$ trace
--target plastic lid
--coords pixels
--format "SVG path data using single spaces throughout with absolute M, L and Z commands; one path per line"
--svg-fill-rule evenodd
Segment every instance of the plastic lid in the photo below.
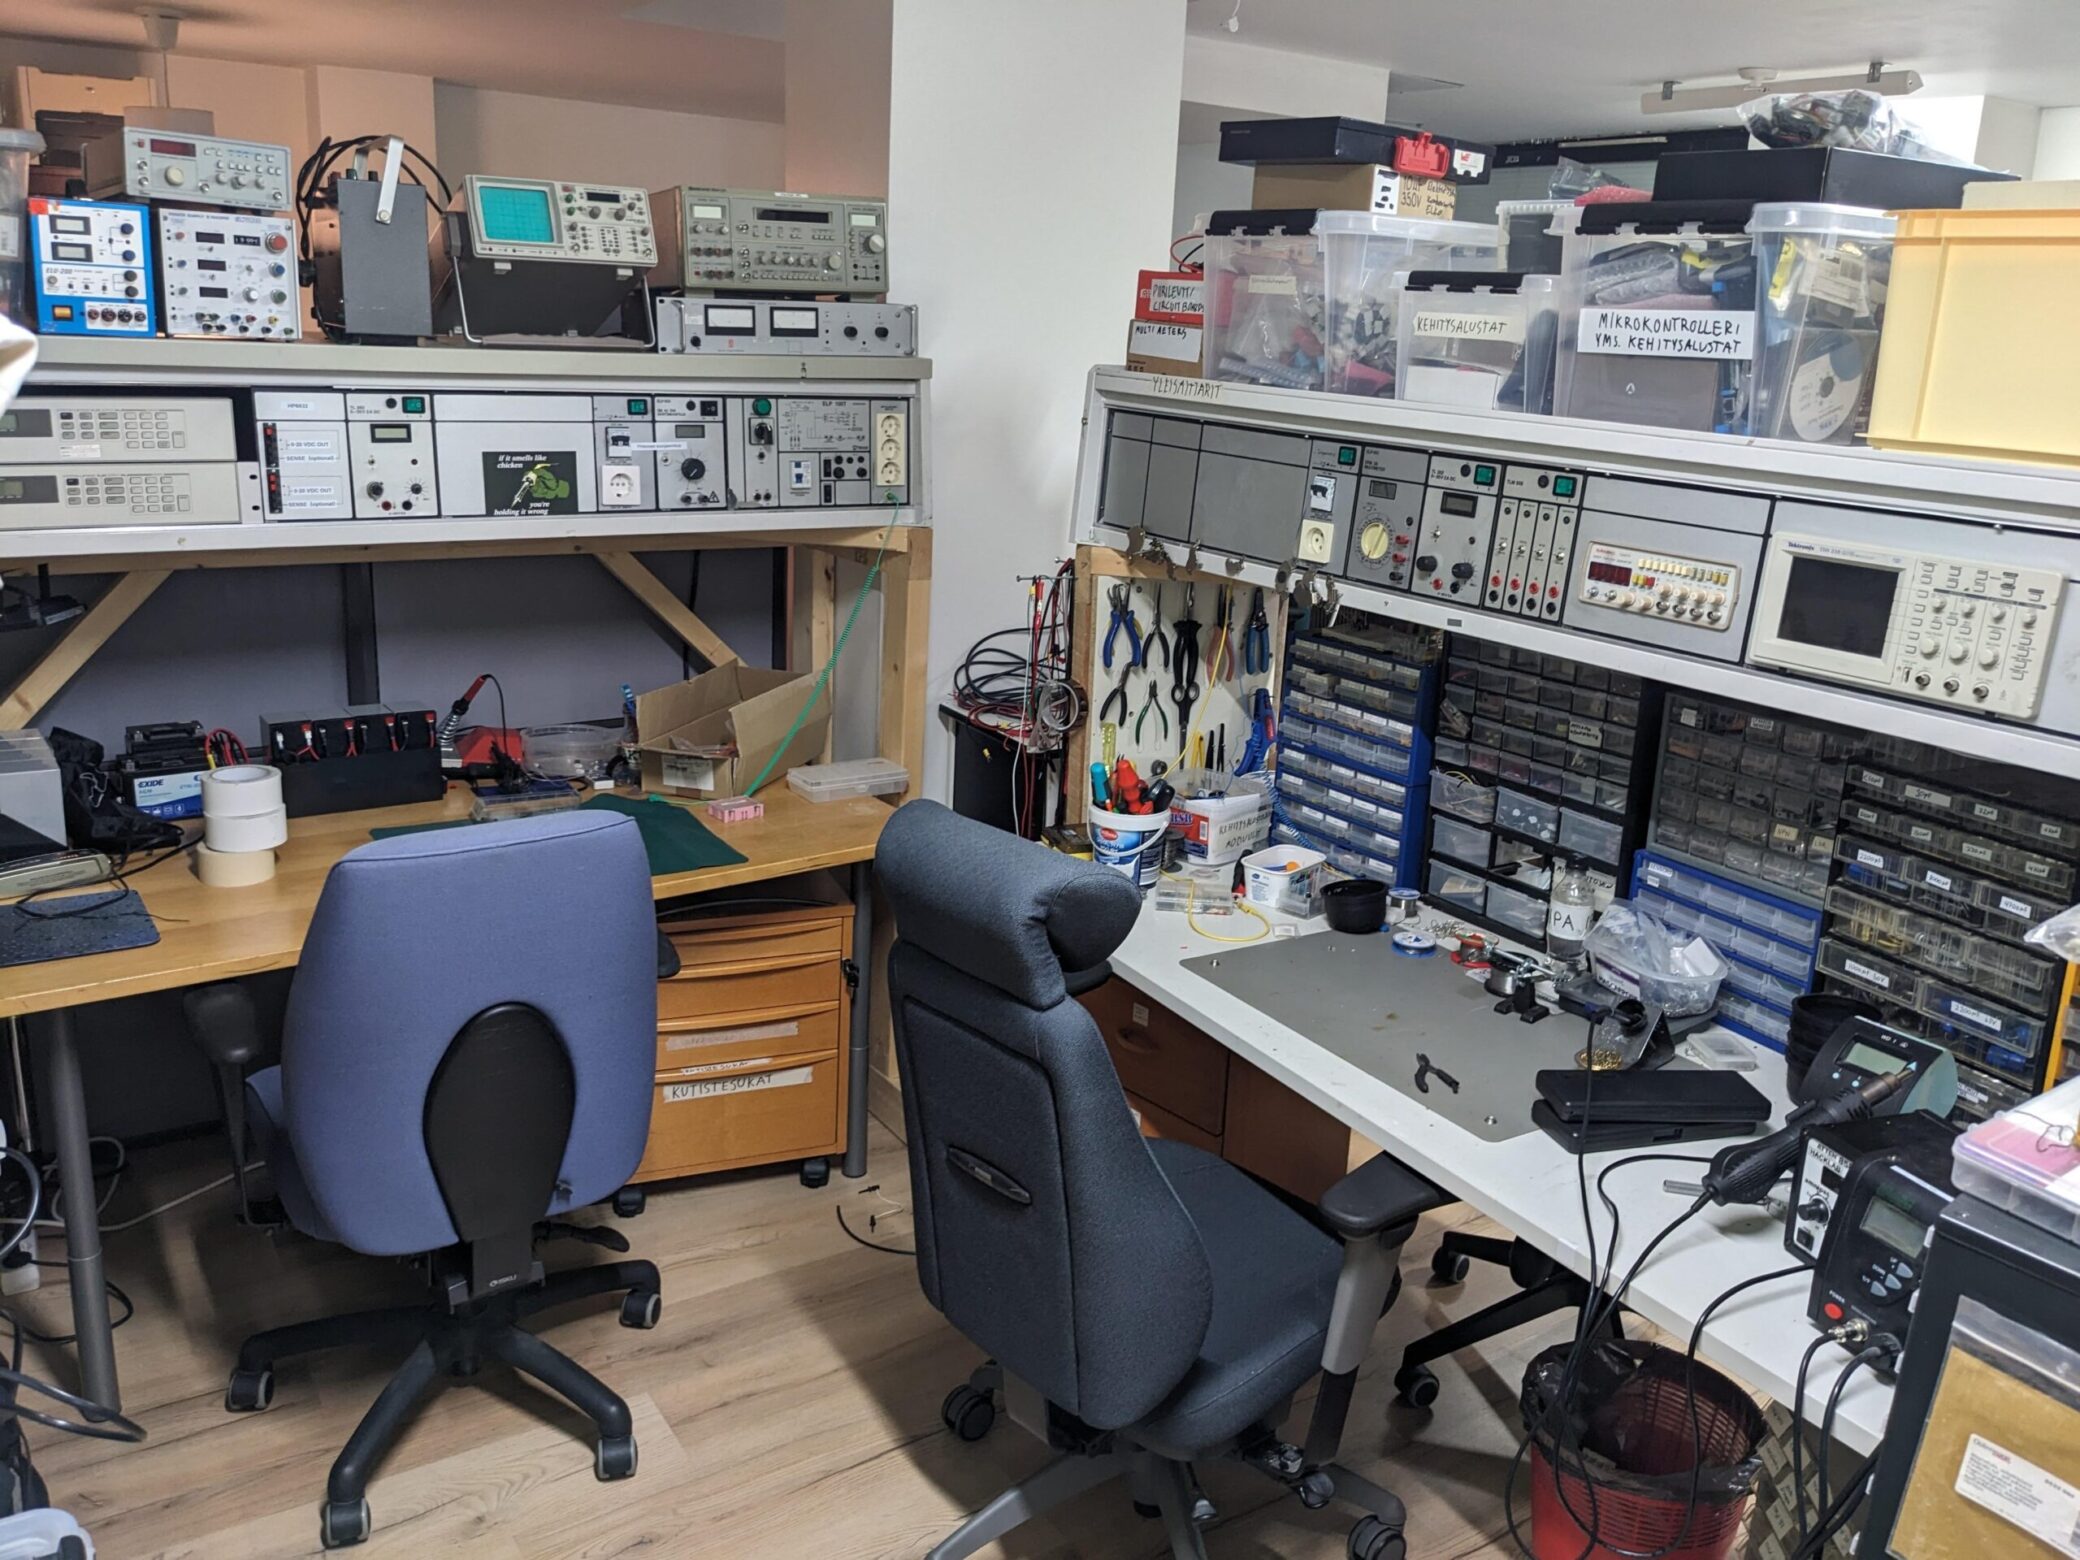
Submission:
M 1493 249 L 1499 245 L 1493 224 L 1412 217 L 1377 215 L 1365 212 L 1324 210 L 1319 213 L 1315 230 L 1321 237 L 1352 236 L 1378 237 L 1424 243 L 1440 243 Z
M 1830 236 L 1887 239 L 1894 237 L 1897 221 L 1892 215 L 1877 209 L 1814 203 L 1763 203 L 1756 206 L 1748 227 L 1751 233 L 1808 232 Z
M 0 128 L 0 151 L 23 151 L 33 154 L 40 154 L 46 150 L 45 139 L 34 130 L 14 128 Z
M 1429 294 L 1548 294 L 1557 292 L 1560 280 L 1558 276 L 1545 273 L 1417 270 L 1404 273 L 1406 291 Z

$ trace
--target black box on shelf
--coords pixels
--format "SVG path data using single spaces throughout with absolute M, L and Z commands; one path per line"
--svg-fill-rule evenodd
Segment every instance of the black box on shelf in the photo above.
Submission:
M 1495 146 L 1455 137 L 1434 136 L 1420 130 L 1335 116 L 1284 119 L 1229 121 L 1221 125 L 1220 161 L 1247 166 L 1278 164 L 1367 164 L 1392 166 L 1398 172 L 1423 177 L 1441 177 L 1459 184 L 1487 184 L 1495 159 Z
M 1736 149 L 1670 153 L 1657 160 L 1653 201 L 1739 200 L 1753 202 L 1817 202 L 1887 210 L 1959 208 L 1966 185 L 1987 180 L 2009 180 L 2015 176 L 1983 169 L 1845 148 L 1802 147 L 1778 149 Z

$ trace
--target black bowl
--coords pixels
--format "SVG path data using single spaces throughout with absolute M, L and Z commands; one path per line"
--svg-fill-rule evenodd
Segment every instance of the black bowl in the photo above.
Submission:
M 1329 884 L 1323 891 L 1324 913 L 1328 926 L 1333 930 L 1369 934 L 1381 930 L 1385 919 L 1387 891 L 1384 885 L 1372 880 L 1350 879 Z

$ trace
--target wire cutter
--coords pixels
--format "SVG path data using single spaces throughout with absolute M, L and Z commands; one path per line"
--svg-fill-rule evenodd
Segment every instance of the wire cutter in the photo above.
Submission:
M 1234 676 L 1235 660 L 1231 628 L 1233 609 L 1233 587 L 1224 585 L 1217 590 L 1217 613 L 1220 629 L 1210 637 L 1214 650 L 1214 661 L 1209 670 L 1210 680 L 1217 683 L 1229 680 Z
M 1168 717 L 1162 706 L 1155 677 L 1152 673 L 1147 681 L 1145 699 L 1135 720 L 1134 737 L 1137 746 L 1143 745 L 1145 724 L 1150 714 L 1154 714 L 1159 722 L 1159 739 L 1167 745 L 1170 728 Z
M 1128 695 L 1128 680 L 1134 665 L 1130 662 L 1121 669 L 1120 678 L 1101 705 L 1099 725 L 1125 725 L 1130 713 L 1130 703 Z M 1116 722 L 1113 717 L 1112 710 L 1116 700 L 1119 706 L 1119 715 Z
M 1160 646 L 1162 653 L 1162 663 L 1165 670 L 1170 668 L 1172 657 L 1170 639 L 1163 622 L 1162 611 L 1163 585 L 1159 582 L 1156 587 L 1149 632 L 1144 636 L 1138 664 L 1146 667 L 1150 662 L 1154 650 Z
M 1128 667 L 1139 665 L 1144 654 L 1140 633 L 1133 613 L 1131 587 L 1125 584 L 1111 586 L 1108 593 L 1111 609 L 1110 619 L 1102 650 L 1102 665 L 1108 672 L 1113 668 L 1117 637 L 1123 627 L 1129 642 Z
M 1245 631 L 1244 666 L 1245 677 L 1268 674 L 1271 662 L 1267 618 L 1262 588 L 1257 588 L 1254 594 L 1251 613 Z
M 1199 636 L 1202 625 L 1194 619 L 1195 585 L 1188 583 L 1183 617 L 1174 623 L 1176 637 L 1172 662 L 1172 700 L 1178 708 L 1177 730 L 1181 739 L 1189 729 L 1189 713 L 1199 698 Z

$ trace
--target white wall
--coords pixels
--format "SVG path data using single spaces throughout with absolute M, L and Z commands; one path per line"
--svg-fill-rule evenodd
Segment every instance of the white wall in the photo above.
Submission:
M 1252 205 L 1253 169 L 1219 161 L 1219 142 L 1188 142 L 1178 145 L 1172 224 L 1173 236 L 1197 230 L 1197 219 L 1217 210 L 1246 209 Z
M 479 89 L 437 81 L 433 92 L 441 164 L 452 182 L 465 173 L 604 180 L 654 189 L 691 182 L 777 186 L 786 172 L 782 125 Z
M 1268 48 L 1224 35 L 1189 34 L 1184 41 L 1182 97 L 1185 101 L 1253 110 L 1266 114 L 1300 116 L 1342 115 L 1377 121 L 1385 118 L 1390 72 L 1387 67 Z
M 1987 168 L 2010 172 L 2026 180 L 2034 174 L 2042 111 L 2036 106 L 2001 97 L 1987 96 L 1983 101 L 1979 132 L 1975 145 L 1974 160 Z
M 2034 169 L 2034 177 L 2045 180 L 2080 179 L 2080 107 L 2066 107 L 2041 111 Z
M 785 43 L 785 188 L 812 193 L 878 195 L 887 193 L 892 0 L 786 0 Z
M 947 695 L 952 671 L 980 635 L 1022 622 L 1027 607 L 1018 576 L 1051 571 L 1069 549 L 1071 499 L 1087 370 L 1121 358 L 1138 269 L 1162 264 L 1173 205 L 1185 0 L 1055 0 L 1041 8 L 1011 0 L 895 0 L 891 90 L 890 198 L 901 232 L 891 251 L 892 294 L 919 307 L 924 352 L 933 359 L 935 550 L 929 668 L 932 703 Z M 944 800 L 950 781 L 950 737 L 937 719 L 928 727 L 924 793 Z M 1034 234 L 1061 234 L 1061 242 L 1028 242 Z

